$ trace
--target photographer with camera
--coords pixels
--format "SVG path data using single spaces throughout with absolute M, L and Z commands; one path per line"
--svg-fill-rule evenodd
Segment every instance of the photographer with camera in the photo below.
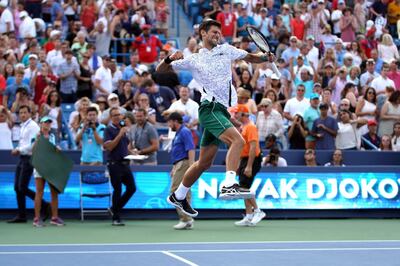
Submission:
M 136 190 L 135 182 L 130 167 L 130 160 L 124 159 L 128 154 L 128 148 L 129 140 L 126 134 L 130 128 L 125 126 L 125 122 L 121 113 L 118 107 L 111 107 L 110 112 L 111 122 L 105 130 L 104 139 L 104 147 L 107 152 L 107 164 L 111 179 L 111 183 L 114 190 L 112 200 L 112 210 L 113 214 L 112 221 L 112 225 L 117 226 L 122 226 L 125 224 L 121 221 L 120 212 L 135 192 Z M 123 183 L 126 187 L 125 191 L 121 196 Z
M 287 162 L 284 158 L 280 157 L 280 152 L 279 148 L 275 147 L 273 147 L 272 149 L 271 147 L 269 154 L 265 157 L 263 159 L 262 165 L 264 166 L 283 167 L 287 167 Z
M 98 110 L 94 107 L 89 107 L 87 110 L 87 116 L 85 121 L 81 125 L 79 129 L 78 133 L 76 137 L 76 143 L 81 146 L 82 151 L 81 160 L 81 165 L 102 165 L 103 161 L 103 154 L 102 147 L 105 129 L 105 125 L 98 123 Z

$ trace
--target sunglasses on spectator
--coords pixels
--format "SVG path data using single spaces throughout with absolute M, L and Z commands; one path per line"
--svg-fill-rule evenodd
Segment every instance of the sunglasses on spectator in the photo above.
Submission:
M 297 91 L 302 92 L 306 91 L 303 89 L 297 89 Z
M 340 106 L 349 106 L 349 104 L 345 103 L 341 103 Z

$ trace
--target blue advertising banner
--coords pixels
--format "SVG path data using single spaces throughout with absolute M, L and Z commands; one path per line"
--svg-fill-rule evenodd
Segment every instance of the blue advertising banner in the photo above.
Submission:
M 256 192 L 256 198 L 260 208 L 267 209 L 356 209 L 399 208 L 399 197 L 400 171 L 391 172 L 387 170 L 378 172 L 361 171 L 357 169 L 353 171 L 339 172 L 340 168 L 322 172 L 325 168 L 321 168 L 321 173 L 317 168 L 312 171 L 296 171 L 296 169 L 288 169 L 283 172 L 276 172 L 268 171 L 259 173 L 256 178 L 251 189 Z M 133 172 L 136 180 L 137 191 L 125 208 L 151 209 L 171 209 L 165 200 L 169 193 L 170 181 L 169 172 L 162 167 L 163 171 L 141 171 Z M 218 199 L 219 187 L 224 178 L 224 172 L 220 171 L 205 172 L 192 188 L 193 207 L 200 209 L 243 209 L 243 200 L 223 201 Z M 60 208 L 80 208 L 80 192 L 79 173 L 73 172 L 64 193 L 59 195 L 59 202 Z M 15 194 L 13 186 L 13 172 L 0 172 L 0 209 L 16 208 Z M 107 200 L 97 199 L 85 199 L 85 207 L 90 208 L 101 208 L 107 205 Z M 84 186 L 84 192 L 105 192 L 109 187 L 102 185 Z M 27 207 L 33 207 L 33 202 L 27 198 Z M 49 189 L 46 185 L 45 198 L 49 199 Z M 32 177 L 30 187 L 35 190 Z

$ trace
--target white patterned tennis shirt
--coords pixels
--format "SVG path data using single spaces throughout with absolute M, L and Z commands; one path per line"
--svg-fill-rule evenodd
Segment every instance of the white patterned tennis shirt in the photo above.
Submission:
M 227 107 L 233 106 L 237 104 L 237 96 L 235 88 L 232 85 L 232 70 L 231 63 L 235 60 L 244 58 L 248 53 L 244 50 L 238 49 L 228 44 L 223 44 L 217 46 L 210 50 L 204 48 L 200 49 L 198 53 L 193 54 L 184 59 L 173 61 L 171 64 L 175 71 L 184 70 L 192 72 L 193 78 L 204 88 L 201 92 L 202 96 L 202 100 L 215 101 L 220 103 Z

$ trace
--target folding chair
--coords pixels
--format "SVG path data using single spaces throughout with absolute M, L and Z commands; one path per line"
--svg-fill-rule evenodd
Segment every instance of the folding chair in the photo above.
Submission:
M 111 204 L 112 194 L 110 178 L 108 174 L 103 171 L 82 171 L 80 175 L 80 196 L 81 218 L 83 222 L 85 214 L 89 215 L 106 214 L 111 215 Z M 90 198 L 94 199 L 99 198 L 108 198 L 108 206 L 103 209 L 96 208 L 86 209 L 84 207 L 84 198 Z

